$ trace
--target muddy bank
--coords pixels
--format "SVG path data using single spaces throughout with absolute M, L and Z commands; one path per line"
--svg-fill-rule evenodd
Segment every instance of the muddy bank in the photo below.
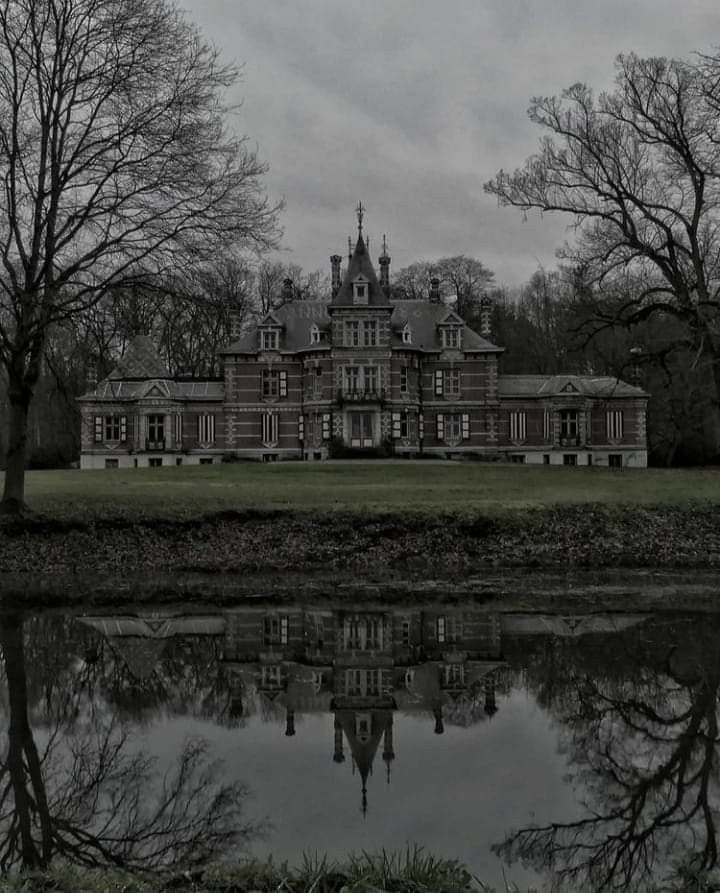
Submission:
M 254 574 L 297 572 L 423 579 L 430 577 L 456 579 L 484 571 L 529 569 L 564 572 L 573 569 L 640 568 L 696 570 L 720 568 L 720 531 L 715 510 L 705 506 L 694 509 L 658 508 L 610 508 L 603 506 L 562 507 L 507 513 L 497 518 L 484 515 L 366 515 L 349 513 L 227 512 L 184 521 L 110 520 L 64 522 L 55 520 L 4 521 L 0 527 L 0 573 L 138 574 L 146 571 Z

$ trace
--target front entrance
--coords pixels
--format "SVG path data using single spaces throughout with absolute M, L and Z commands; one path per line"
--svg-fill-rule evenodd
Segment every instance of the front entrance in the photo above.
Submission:
M 373 412 L 349 412 L 350 430 L 350 446 L 364 448 L 374 446 L 373 433 Z

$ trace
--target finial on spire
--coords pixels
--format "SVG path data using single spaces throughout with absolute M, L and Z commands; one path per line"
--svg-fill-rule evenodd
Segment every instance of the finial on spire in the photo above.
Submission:
M 387 256 L 387 247 L 386 234 L 383 234 L 382 248 L 383 256 Z
M 358 221 L 358 232 L 359 236 L 362 236 L 362 232 L 363 218 L 365 209 L 361 201 L 359 201 L 356 209 Z

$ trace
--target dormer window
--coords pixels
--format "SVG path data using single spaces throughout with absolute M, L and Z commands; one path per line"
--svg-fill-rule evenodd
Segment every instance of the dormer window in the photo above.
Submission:
M 461 340 L 460 327 L 449 326 L 442 329 L 442 333 L 443 347 L 450 349 L 460 349 Z
M 319 344 L 321 339 L 321 334 L 319 328 L 316 323 L 312 325 L 310 332 L 310 344 Z
M 367 305 L 369 297 L 369 281 L 362 276 L 358 276 L 353 283 L 353 303 L 360 305 Z
M 277 330 L 262 330 L 261 335 L 261 346 L 262 350 L 277 350 L 279 339 Z
M 408 344 L 412 343 L 412 331 L 407 323 L 403 328 L 401 334 L 403 344 Z

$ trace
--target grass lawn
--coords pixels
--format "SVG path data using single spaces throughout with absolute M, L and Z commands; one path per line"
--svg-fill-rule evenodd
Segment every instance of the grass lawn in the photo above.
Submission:
M 608 505 L 658 505 L 686 507 L 698 502 L 720 504 L 720 469 L 659 469 L 612 471 L 598 468 L 553 468 L 425 461 L 390 463 L 368 462 L 328 463 L 252 463 L 174 468 L 85 471 L 30 471 L 27 476 L 26 500 L 34 511 L 53 517 L 101 517 L 134 516 L 178 518 L 230 509 L 283 509 L 344 510 L 434 513 L 443 511 L 500 514 L 509 510 L 565 504 L 600 503 Z

